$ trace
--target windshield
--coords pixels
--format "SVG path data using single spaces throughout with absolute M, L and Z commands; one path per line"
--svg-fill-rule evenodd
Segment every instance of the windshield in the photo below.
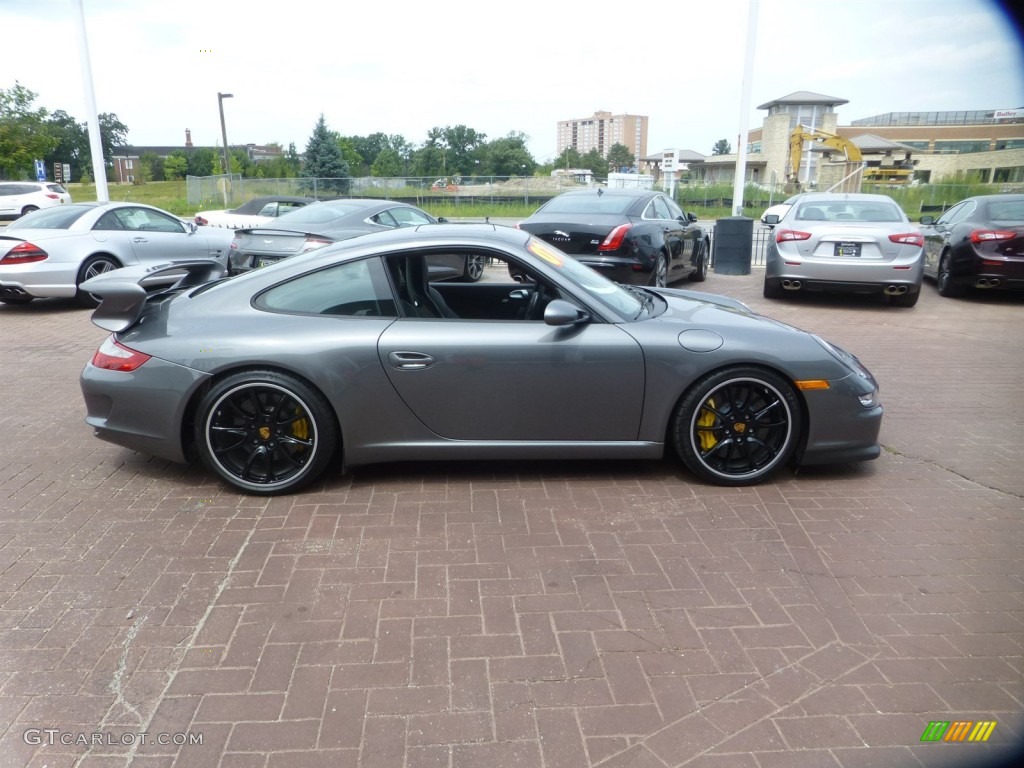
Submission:
M 320 224 L 333 221 L 354 212 L 360 211 L 364 207 L 357 204 L 344 205 L 326 205 L 322 204 L 318 205 L 314 204 L 306 206 L 278 217 L 277 221 L 274 226 L 283 226 L 298 224 Z
M 562 275 L 581 288 L 592 298 L 611 310 L 622 319 L 629 320 L 637 318 L 645 307 L 641 297 L 627 291 L 621 286 L 609 280 L 573 258 L 563 253 L 547 243 L 531 236 L 527 244 L 527 249 L 547 264 L 559 270 Z
M 68 204 L 31 212 L 13 222 L 6 228 L 10 231 L 29 229 L 69 229 L 79 218 L 95 208 L 93 206 Z
M 580 213 L 609 214 L 625 214 L 635 201 L 636 197 L 607 194 L 588 193 L 580 195 L 570 194 L 556 197 L 543 206 L 538 212 L 543 214 Z

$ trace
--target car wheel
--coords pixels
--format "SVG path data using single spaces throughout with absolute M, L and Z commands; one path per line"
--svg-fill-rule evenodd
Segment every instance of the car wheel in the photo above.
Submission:
M 88 259 L 80 268 L 76 282 L 76 286 L 89 279 L 121 267 L 117 260 L 110 256 L 100 255 Z M 75 298 L 79 305 L 86 308 L 94 308 L 99 306 L 100 300 L 93 295 L 78 289 Z
M 40 209 L 37 206 L 29 205 L 23 208 L 21 214 L 23 216 Z
M 667 282 L 668 272 L 667 259 L 663 253 L 657 256 L 651 275 L 650 281 L 650 285 L 656 287 L 667 287 Z
M 486 260 L 484 256 L 477 254 L 472 254 L 466 257 L 463 279 L 466 282 L 478 282 L 483 276 L 486 266 Z
M 770 299 L 780 299 L 783 295 L 783 290 L 780 281 L 766 278 L 763 285 L 763 297 Z
M 673 422 L 674 443 L 680 458 L 693 473 L 711 483 L 728 486 L 743 486 L 759 482 L 788 461 L 796 447 L 801 431 L 801 410 L 794 387 L 779 375 L 757 368 L 733 367 L 707 376 L 690 389 L 679 404 Z
M 964 291 L 963 287 L 955 283 L 952 278 L 949 263 L 949 253 L 947 252 L 942 254 L 937 272 L 936 282 L 939 296 L 955 298 L 963 295 Z
M 220 381 L 202 398 L 197 413 L 195 439 L 204 464 L 234 487 L 251 494 L 268 495 L 292 492 L 304 486 L 321 474 L 334 455 L 338 442 L 338 431 L 331 407 L 320 393 L 295 377 L 273 371 L 255 370 L 234 374 Z
M 33 301 L 34 297 L 28 296 L 18 296 L 16 297 L 8 297 L 0 298 L 0 304 L 15 305 L 25 305 Z
M 919 299 L 920 291 L 909 291 L 906 293 L 898 295 L 893 295 L 889 297 L 889 303 L 893 306 L 908 308 L 915 306 Z
M 704 282 L 707 278 L 709 266 L 709 250 L 706 241 L 701 241 L 698 247 L 698 261 L 696 270 L 689 276 L 689 280 L 693 282 Z

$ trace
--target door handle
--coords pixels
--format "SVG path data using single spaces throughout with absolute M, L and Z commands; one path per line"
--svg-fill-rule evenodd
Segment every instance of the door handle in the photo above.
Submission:
M 143 237 L 136 237 L 131 241 L 134 243 L 143 243 L 148 242 L 148 239 Z
M 388 358 L 391 365 L 400 370 L 420 370 L 428 368 L 434 364 L 435 360 L 432 356 L 416 352 L 397 351 L 389 353 Z

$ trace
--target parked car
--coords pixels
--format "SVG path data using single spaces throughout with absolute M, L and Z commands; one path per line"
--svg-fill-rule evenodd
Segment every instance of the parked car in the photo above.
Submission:
M 81 306 L 95 307 L 96 299 L 80 289 L 81 283 L 98 274 L 130 265 L 151 265 L 199 258 L 216 259 L 226 266 L 228 249 L 233 235 L 229 230 L 196 227 L 160 209 L 148 205 L 120 202 L 97 203 L 89 202 L 70 204 L 29 213 L 0 231 L 0 303 L 23 304 L 42 297 L 75 297 Z
M 315 202 L 315 198 L 296 196 L 263 196 L 251 199 L 237 208 L 229 210 L 202 211 L 195 214 L 194 221 L 197 225 L 238 229 L 263 225 L 283 215 Z
M 597 188 L 565 192 L 550 200 L 517 226 L 551 244 L 614 281 L 629 284 L 664 286 L 684 278 L 698 283 L 706 278 L 710 259 L 710 237 L 698 224 L 696 215 L 684 212 L 671 198 L 660 192 L 649 190 Z
M 969 288 L 988 289 L 1024 289 L 1024 194 L 997 194 L 967 198 L 945 212 L 937 220 L 929 214 L 921 217 L 925 242 L 924 274 L 935 279 L 940 296 L 953 297 L 963 295 Z
M 373 232 L 405 227 L 436 223 L 440 220 L 412 205 L 388 200 L 343 199 L 316 203 L 279 217 L 272 226 L 238 230 L 231 245 L 229 272 L 235 274 L 266 266 L 282 259 L 320 248 L 331 243 Z M 482 256 L 470 256 L 458 265 L 436 264 L 437 269 L 446 271 L 445 277 L 457 277 L 474 282 L 481 279 L 486 265 Z
M 805 193 L 783 217 L 768 215 L 766 224 L 775 227 L 767 248 L 763 295 L 767 298 L 779 298 L 788 292 L 821 291 L 885 294 L 893 305 L 912 308 L 918 301 L 922 280 L 924 237 L 889 196 L 857 193 Z
M 875 380 L 855 357 L 813 335 L 755 314 L 734 299 L 678 289 L 618 285 L 535 237 L 506 226 L 468 224 L 407 228 L 355 238 L 228 279 L 194 285 L 210 272 L 210 262 L 192 264 L 187 285 L 150 298 L 132 284 L 148 274 L 138 266 L 99 276 L 83 287 L 104 298 L 92 321 L 110 332 L 80 376 L 89 424 L 100 439 L 181 463 L 195 454 L 228 484 L 246 493 L 271 494 L 294 491 L 321 475 L 335 456 L 341 467 L 402 460 L 658 459 L 669 445 L 699 480 L 729 486 L 760 482 L 791 460 L 801 464 L 865 461 L 877 457 L 882 410 Z M 437 253 L 460 259 L 479 253 L 524 273 L 526 282 L 431 283 L 426 258 Z
M 767 217 L 773 215 L 777 217 L 776 222 L 783 217 L 796 202 L 799 198 L 801 194 L 797 194 L 790 197 L 783 202 L 771 206 L 766 209 L 760 218 L 761 223 L 771 228 L 776 225 L 767 223 Z
M 19 181 L 17 182 L 0 182 L 0 219 L 7 219 L 16 218 L 38 210 L 72 202 L 72 197 L 62 185 L 50 182 L 41 182 Z

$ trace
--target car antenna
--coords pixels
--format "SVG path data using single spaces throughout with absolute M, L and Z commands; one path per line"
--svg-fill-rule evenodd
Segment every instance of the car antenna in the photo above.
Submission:
M 597 193 L 599 197 L 603 195 L 603 190 L 600 186 L 597 191 Z

